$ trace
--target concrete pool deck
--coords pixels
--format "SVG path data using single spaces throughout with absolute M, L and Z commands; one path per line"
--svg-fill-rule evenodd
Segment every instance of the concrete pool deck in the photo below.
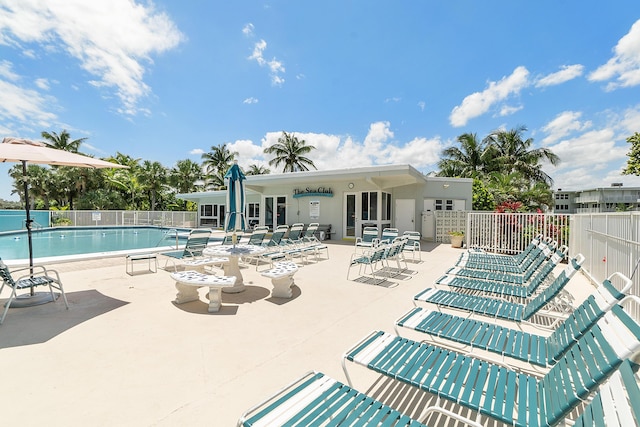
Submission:
M 130 276 L 125 272 L 125 256 L 48 265 L 60 273 L 70 306 L 67 312 L 62 301 L 29 308 L 11 309 L 0 329 L 0 364 L 3 368 L 3 393 L 0 403 L 2 424 L 26 426 L 233 426 L 243 412 L 309 370 L 319 370 L 343 382 L 345 378 L 340 365 L 340 357 L 348 348 L 375 328 L 392 332 L 394 320 L 411 308 L 414 295 L 430 285 L 454 264 L 461 251 L 446 244 L 422 243 L 422 263 L 408 263 L 414 274 L 406 280 L 393 280 L 397 286 L 378 286 L 346 280 L 348 263 L 353 250 L 353 244 L 328 241 L 330 258 L 301 267 L 295 276 L 293 299 L 271 298 L 271 281 L 251 267 L 241 270 L 248 290 L 237 294 L 223 294 L 221 312 L 208 314 L 204 288 L 200 290 L 201 300 L 174 306 L 176 289 L 168 271 Z M 425 400 L 419 393 L 388 381 L 360 367 L 349 366 L 355 388 L 374 395 L 411 415 L 418 414 Z M 579 272 L 567 287 L 578 303 L 595 288 Z M 7 299 L 6 289 L 0 298 Z

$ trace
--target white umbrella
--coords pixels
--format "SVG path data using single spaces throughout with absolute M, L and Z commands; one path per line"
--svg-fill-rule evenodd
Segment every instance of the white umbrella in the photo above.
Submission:
M 21 162 L 23 175 L 26 218 L 26 226 L 28 238 L 29 258 L 29 267 L 33 267 L 32 239 L 31 222 L 28 191 L 27 163 L 36 164 L 42 164 L 62 166 L 70 166 L 92 168 L 127 168 L 125 166 L 86 156 L 53 148 L 44 143 L 20 138 L 5 137 L 0 145 L 0 162 Z M 33 288 L 30 295 L 34 295 Z

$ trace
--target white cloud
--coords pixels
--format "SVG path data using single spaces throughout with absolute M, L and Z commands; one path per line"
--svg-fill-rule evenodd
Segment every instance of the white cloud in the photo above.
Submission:
M 438 138 L 432 139 L 417 137 L 403 145 L 392 141 L 393 135 L 388 122 L 376 122 L 371 124 L 364 141 L 360 142 L 349 136 L 288 131 L 297 138 L 316 148 L 307 156 L 313 160 L 318 170 L 325 170 L 360 167 L 385 164 L 409 164 L 419 168 L 434 165 L 438 160 L 443 144 Z M 260 145 L 244 140 L 229 144 L 231 150 L 239 152 L 239 163 L 243 168 L 252 163 L 268 166 L 274 172 L 281 172 L 282 166 L 275 168 L 267 165 L 272 156 L 265 156 L 263 150 L 277 142 L 282 134 L 281 130 L 266 133 L 262 139 Z
M 190 156 L 191 155 L 201 155 L 206 152 L 205 151 L 205 150 L 198 148 L 196 148 L 189 151 Z
M 461 105 L 454 107 L 449 117 L 451 125 L 455 127 L 465 126 L 470 119 L 480 116 L 490 110 L 492 106 L 510 97 L 510 96 L 519 94 L 521 90 L 529 85 L 529 72 L 524 66 L 518 66 L 510 76 L 503 77 L 499 82 L 489 82 L 488 88 L 481 92 L 474 93 L 464 98 Z
M 13 72 L 13 64 L 9 61 L 5 60 L 1 60 L 3 61 L 0 61 L 0 77 L 4 78 L 11 81 L 18 81 L 20 77 L 20 76 Z
M 242 32 L 245 36 L 252 36 L 253 34 L 254 26 L 252 23 L 248 23 L 243 27 Z
M 426 106 L 426 103 L 423 101 L 419 101 L 418 104 L 417 104 L 421 111 L 425 111 L 424 110 Z
M 612 90 L 621 87 L 631 87 L 640 84 L 640 20 L 638 20 L 632 26 L 629 32 L 620 39 L 614 49 L 614 54 L 612 58 L 608 60 L 606 64 L 600 66 L 588 76 L 589 80 L 594 81 L 607 81 L 615 78 L 615 81 L 608 82 L 607 89 Z
M 247 98 L 242 102 L 245 104 L 255 104 L 259 102 L 257 98 L 251 97 Z
M 49 86 L 50 87 L 48 79 L 44 78 L 37 78 L 34 83 L 37 87 L 43 90 L 49 90 Z
M 550 145 L 548 148 L 561 158 L 562 162 L 557 169 L 563 169 L 567 168 L 572 169 L 582 167 L 588 168 L 592 171 L 603 170 L 610 167 L 609 162 L 621 162 L 626 156 L 626 148 L 616 145 L 616 136 L 614 130 L 610 128 L 604 128 L 604 129 L 589 131 L 573 138 L 564 140 L 554 145 Z
M 498 116 L 502 117 L 514 114 L 514 113 L 523 109 L 523 105 L 517 106 L 513 106 L 505 105 L 500 108 L 498 115 Z
M 138 107 L 139 100 L 151 93 L 151 89 L 144 83 L 145 65 L 152 62 L 151 56 L 172 49 L 185 39 L 166 13 L 156 11 L 152 3 L 141 5 L 129 0 L 114 0 L 107 2 L 76 0 L 34 0 L 27 2 L 19 0 L 6 0 L 0 12 L 0 44 L 17 47 L 34 55 L 33 51 L 21 44 L 38 44 L 51 54 L 61 49 L 80 62 L 80 67 L 96 78 L 90 82 L 93 86 L 114 89 L 122 105 L 119 111 L 124 114 L 134 115 L 143 110 Z
M 33 126 L 38 126 L 44 128 L 49 127 L 57 119 L 56 115 L 48 111 L 48 108 L 55 104 L 54 100 L 32 89 L 24 88 L 6 81 L 0 80 L 0 93 L 2 93 L 2 102 L 0 102 L 0 118 L 10 121 L 16 121 L 28 123 Z
M 584 66 L 579 64 L 573 64 L 575 65 L 562 66 L 560 71 L 553 73 L 538 79 L 535 84 L 535 87 L 543 87 L 557 85 L 581 76 L 584 70 Z
M 250 60 L 254 60 L 262 67 L 267 67 L 270 72 L 271 83 L 275 86 L 281 86 L 286 80 L 280 75 L 285 73 L 285 68 L 282 62 L 274 57 L 272 60 L 266 60 L 263 55 L 267 47 L 267 42 L 263 39 L 262 39 L 255 43 L 252 53 L 248 58 Z
M 564 137 L 572 132 L 585 130 L 591 127 L 592 125 L 591 121 L 582 122 L 578 119 L 582 116 L 582 112 L 568 111 L 564 111 L 556 116 L 553 120 L 546 124 L 541 130 L 545 132 L 549 135 L 543 139 L 542 144 L 547 145 L 556 141 Z

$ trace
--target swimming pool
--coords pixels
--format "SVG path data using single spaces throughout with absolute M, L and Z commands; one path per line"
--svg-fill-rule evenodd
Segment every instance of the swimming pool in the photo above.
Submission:
M 56 227 L 36 230 L 32 232 L 33 260 L 48 261 L 61 257 L 70 258 L 82 258 L 107 256 L 147 249 L 160 250 L 171 247 L 175 248 L 177 234 L 179 244 L 184 244 L 189 230 L 185 229 L 172 229 L 153 227 Z M 16 232 L 0 233 L 0 258 L 11 264 L 20 263 L 19 261 L 28 260 L 28 239 L 26 231 Z

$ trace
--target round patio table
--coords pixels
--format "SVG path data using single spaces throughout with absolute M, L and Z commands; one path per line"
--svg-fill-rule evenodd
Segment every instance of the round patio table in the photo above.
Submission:
M 264 248 L 260 246 L 244 244 L 237 244 L 235 245 L 223 245 L 209 246 L 203 250 L 203 255 L 205 256 L 228 257 L 229 262 L 224 264 L 223 267 L 225 276 L 233 276 L 237 278 L 234 286 L 222 288 L 224 293 L 237 293 L 245 290 L 243 279 L 239 266 L 239 258 L 242 256 L 255 255 L 264 252 Z

